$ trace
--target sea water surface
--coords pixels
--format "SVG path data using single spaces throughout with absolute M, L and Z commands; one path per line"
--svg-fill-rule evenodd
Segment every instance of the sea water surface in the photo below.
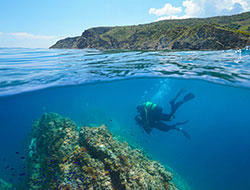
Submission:
M 23 177 L 13 177 L 11 171 L 7 166 L 12 167 L 20 172 L 24 171 L 25 160 L 19 154 L 26 155 L 29 144 L 29 138 L 33 121 L 41 117 L 44 112 L 55 112 L 71 119 L 81 126 L 85 125 L 94 126 L 102 124 L 106 124 L 109 130 L 130 144 L 144 150 L 150 156 L 173 170 L 175 183 L 183 190 L 250 190 L 250 184 L 250 53 L 247 48 L 239 51 L 232 50 L 224 51 L 186 51 L 179 52 L 157 51 L 123 51 L 71 50 L 29 49 L 20 48 L 0 48 L 0 178 L 10 183 L 15 183 Z M 177 131 L 164 132 L 153 130 L 151 135 L 145 134 L 135 122 L 136 108 L 139 104 L 149 101 L 156 103 L 163 108 L 164 112 L 169 113 L 170 109 L 169 101 L 182 89 L 191 92 L 196 96 L 193 100 L 184 104 L 178 109 L 174 122 L 189 121 L 183 127 L 191 136 L 190 141 Z

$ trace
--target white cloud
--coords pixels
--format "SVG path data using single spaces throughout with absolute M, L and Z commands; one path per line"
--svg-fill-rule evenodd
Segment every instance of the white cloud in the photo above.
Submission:
M 30 33 L 22 32 L 18 32 L 14 33 L 10 33 L 8 34 L 14 37 L 17 39 L 52 39 L 56 38 L 55 36 L 39 35 L 35 35 Z
M 224 0 L 223 2 L 222 0 L 223 4 L 219 2 L 217 4 L 222 6 L 220 7 L 221 6 L 217 6 L 217 9 L 225 9 L 232 10 L 234 8 L 235 4 L 239 5 L 241 6 L 243 11 L 248 11 L 250 7 L 248 6 L 250 6 L 250 2 L 249 2 L 245 0 Z
M 157 21 L 161 20 L 170 19 L 177 19 L 195 17 L 209 17 L 214 16 L 227 15 L 236 14 L 248 11 L 250 11 L 250 1 L 248 0 L 219 0 L 221 1 L 215 0 L 183 0 L 182 5 L 182 7 L 175 7 L 172 5 L 168 3 L 162 8 L 160 9 L 151 8 L 149 11 L 149 14 L 154 14 L 158 16 L 162 16 L 157 19 Z
M 167 15 L 172 15 L 177 14 L 181 12 L 182 12 L 182 8 L 180 7 L 175 7 L 168 3 L 163 6 L 165 7 L 159 9 L 153 8 L 152 7 L 149 11 L 149 14 L 154 14 L 158 16 Z
M 242 0 L 225 0 L 221 2 L 217 2 L 217 6 L 216 7 L 218 14 L 235 14 L 243 12 L 248 11 L 250 10 L 250 1 Z
M 236 14 L 248 11 L 250 10 L 250 1 L 248 0 L 219 0 L 221 1 L 215 0 L 188 0 L 200 7 L 200 9 L 198 9 L 195 11 L 191 12 L 189 11 L 190 7 L 186 7 L 185 12 L 187 15 L 193 17 L 193 16 L 206 17 L 212 16 L 229 15 Z
M 198 0 L 200 1 L 194 0 L 187 0 L 182 2 L 183 7 L 185 7 L 185 13 L 186 17 L 194 17 L 201 16 L 203 11 L 203 1 L 201 0 L 202 1 Z

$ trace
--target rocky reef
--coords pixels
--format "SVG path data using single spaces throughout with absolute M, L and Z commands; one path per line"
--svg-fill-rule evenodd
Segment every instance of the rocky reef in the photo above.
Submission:
M 172 174 L 165 169 L 159 162 L 150 160 L 141 150 L 131 148 L 126 142 L 120 142 L 114 139 L 112 135 L 104 125 L 97 127 L 79 127 L 69 119 L 61 117 L 60 115 L 53 113 L 48 114 L 44 114 L 41 119 L 34 122 L 31 138 L 31 142 L 29 147 L 27 185 L 28 189 L 33 190 L 43 189 L 56 190 L 60 189 L 65 190 L 83 189 L 92 190 L 137 190 L 141 189 L 146 190 L 177 190 L 178 188 L 171 182 L 172 178 Z
M 243 48 L 250 45 L 250 12 L 246 12 L 238 15 L 214 17 L 208 18 L 197 18 L 174 20 L 168 20 L 133 26 L 105 27 L 101 27 L 91 28 L 83 32 L 81 36 L 70 38 L 60 40 L 49 48 L 73 48 L 77 49 L 92 48 L 105 50 L 109 49 L 130 50 L 215 50 L 236 49 Z
M 0 189 L 3 190 L 8 190 L 13 189 L 13 186 L 2 179 L 0 179 Z

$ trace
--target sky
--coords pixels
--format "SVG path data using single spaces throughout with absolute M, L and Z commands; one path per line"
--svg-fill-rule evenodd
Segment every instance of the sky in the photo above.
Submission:
M 0 47 L 16 47 L 39 48 L 47 48 L 52 45 L 58 40 L 66 37 L 79 36 L 85 30 L 92 27 L 107 26 L 119 26 L 141 24 L 153 22 L 166 19 L 189 18 L 194 17 L 206 17 L 237 14 L 243 12 L 250 11 L 250 0 L 122 0 L 36 0 L 0 0 Z

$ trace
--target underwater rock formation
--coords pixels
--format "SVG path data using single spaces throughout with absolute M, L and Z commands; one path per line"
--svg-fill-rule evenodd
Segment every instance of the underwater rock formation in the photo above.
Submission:
M 68 119 L 54 113 L 44 114 L 42 118 L 34 123 L 29 150 L 28 167 L 28 189 L 33 190 L 40 189 L 61 190 L 85 189 L 92 190 L 137 190 L 141 189 L 146 190 L 177 190 L 177 187 L 171 182 L 172 178 L 172 174 L 166 170 L 159 162 L 150 160 L 140 150 L 131 148 L 126 142 L 119 142 L 114 139 L 111 134 L 104 125 L 97 127 L 77 127 L 75 123 Z
M 0 189 L 3 190 L 8 190 L 13 189 L 12 185 L 8 183 L 2 179 L 0 179 Z

